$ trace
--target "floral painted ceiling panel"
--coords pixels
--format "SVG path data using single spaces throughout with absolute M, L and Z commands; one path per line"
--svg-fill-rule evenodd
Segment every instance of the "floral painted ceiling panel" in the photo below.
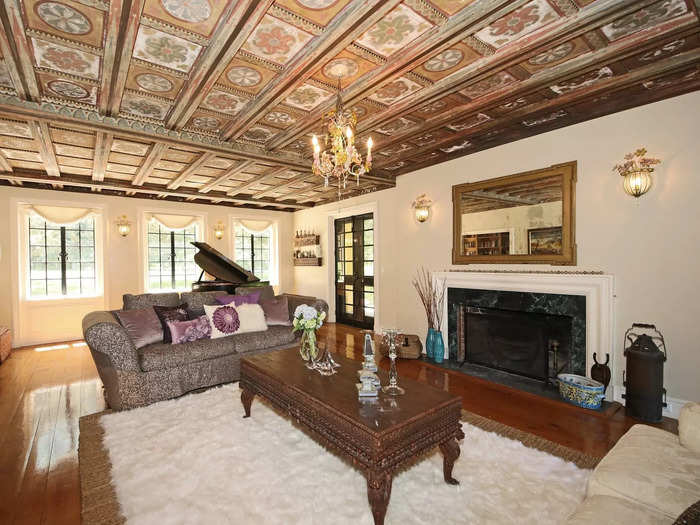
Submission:
M 422 34 L 432 27 L 432 24 L 409 7 L 402 3 L 371 28 L 356 41 L 360 45 L 383 56 L 389 56 L 408 45 Z
M 288 63 L 311 39 L 312 35 L 286 22 L 272 16 L 266 15 L 243 46 L 243 49 L 261 58 L 280 65 Z
M 393 186 L 396 176 L 449 159 L 620 110 L 700 89 L 700 28 L 696 0 L 652 0 L 642 3 L 602 0 L 523 0 L 515 3 L 480 0 L 143 0 L 128 2 L 94 0 L 22 0 L 5 4 L 0 24 L 0 184 L 70 189 L 74 178 L 84 188 L 143 197 L 284 210 L 300 209 L 337 198 L 337 193 L 309 174 L 312 134 L 324 134 L 322 118 L 339 100 L 356 115 L 358 144 L 372 137 L 376 145 L 372 172 L 342 197 Z

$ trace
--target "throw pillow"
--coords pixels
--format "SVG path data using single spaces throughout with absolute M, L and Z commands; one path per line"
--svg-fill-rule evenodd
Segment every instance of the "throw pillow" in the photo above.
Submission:
M 224 337 L 232 335 L 238 332 L 240 328 L 240 322 L 238 313 L 235 307 L 227 305 L 222 306 L 210 305 L 204 305 L 205 314 L 210 324 L 211 330 L 211 339 Z
M 159 342 L 163 340 L 163 329 L 153 307 L 141 309 L 125 310 L 114 312 L 115 317 L 124 328 L 134 345 L 137 349 L 153 343 Z
M 269 300 L 261 301 L 260 304 L 264 312 L 267 325 L 274 325 L 291 326 L 288 304 L 288 300 L 286 296 L 280 296 Z
M 236 308 L 240 322 L 240 327 L 237 333 L 265 331 L 268 329 L 263 308 L 258 304 L 243 304 L 236 307 Z
M 261 293 L 262 292 L 258 291 L 253 293 L 245 295 L 227 295 L 215 297 L 217 302 L 222 305 L 228 305 L 233 303 L 233 305 L 238 306 L 242 304 L 258 304 L 260 299 Z
M 173 307 L 161 306 L 154 306 L 153 308 L 162 325 L 163 337 L 163 343 L 172 343 L 172 337 L 170 329 L 167 323 L 170 321 L 185 321 L 190 319 L 187 311 L 188 303 L 184 303 Z
M 211 334 L 211 327 L 206 315 L 204 315 L 191 320 L 181 321 L 169 321 L 167 322 L 172 338 L 172 344 L 178 344 L 186 342 L 195 341 L 201 339 L 210 338 Z

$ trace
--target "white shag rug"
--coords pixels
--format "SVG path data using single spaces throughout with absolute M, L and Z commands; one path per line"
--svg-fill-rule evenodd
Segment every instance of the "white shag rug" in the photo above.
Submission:
M 250 418 L 243 419 L 238 385 L 230 385 L 147 407 L 103 416 L 100 421 L 105 431 L 104 441 L 112 466 L 112 480 L 123 515 L 129 524 L 354 524 L 374 524 L 367 499 L 364 476 L 324 448 L 255 398 Z M 442 455 L 437 451 L 394 478 L 385 524 L 561 524 L 583 499 L 589 471 L 551 455 L 464 423 L 465 440 L 461 444 L 461 455 L 453 468 L 453 476 L 462 483 L 458 486 L 450 486 L 443 481 Z

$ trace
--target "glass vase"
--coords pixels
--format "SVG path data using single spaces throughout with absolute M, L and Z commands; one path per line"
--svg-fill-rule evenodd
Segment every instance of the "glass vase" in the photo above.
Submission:
M 435 330 L 433 337 L 433 358 L 436 363 L 442 363 L 444 359 L 444 350 L 445 352 L 443 337 L 440 331 Z
M 434 343 L 435 331 L 433 328 L 429 328 L 426 338 L 426 343 L 425 347 L 426 351 L 426 357 L 431 360 L 433 359 L 434 355 Z
M 300 345 L 300 354 L 307 368 L 314 369 L 318 358 L 318 349 L 316 343 L 316 335 L 315 330 L 303 330 L 302 333 Z

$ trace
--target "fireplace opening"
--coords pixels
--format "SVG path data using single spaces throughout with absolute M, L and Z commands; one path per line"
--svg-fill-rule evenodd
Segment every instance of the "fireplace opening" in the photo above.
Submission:
M 572 332 L 573 320 L 572 316 L 509 310 L 462 304 L 459 305 L 457 361 L 461 364 L 469 363 L 507 372 L 547 383 L 556 378 L 558 373 L 568 372 L 572 371 Z

